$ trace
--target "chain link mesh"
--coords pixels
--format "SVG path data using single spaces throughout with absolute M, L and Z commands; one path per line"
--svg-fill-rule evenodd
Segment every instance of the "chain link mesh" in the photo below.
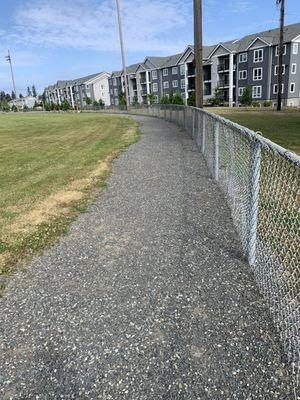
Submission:
M 288 359 L 292 366 L 292 372 L 295 379 L 295 399 L 300 377 L 300 236 L 300 158 L 248 129 L 238 125 L 221 117 L 196 108 L 173 105 L 161 105 L 160 104 L 129 109 L 133 113 L 139 113 L 163 118 L 180 126 L 195 140 L 205 159 L 209 168 L 227 199 L 232 215 L 233 221 L 241 241 L 244 252 L 252 269 L 259 288 L 269 306 L 281 338 L 282 344 Z

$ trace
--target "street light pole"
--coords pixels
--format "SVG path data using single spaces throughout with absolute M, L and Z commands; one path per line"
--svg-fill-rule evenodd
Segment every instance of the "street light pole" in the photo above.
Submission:
M 15 98 L 17 98 L 16 88 L 14 76 L 12 64 L 10 53 L 9 48 L 8 51 L 8 55 L 6 56 L 6 60 L 9 62 L 10 66 L 11 76 L 13 85 L 13 89 L 15 94 Z
M 280 33 L 278 51 L 278 83 L 277 104 L 277 111 L 281 111 L 282 105 L 281 107 L 282 99 L 282 87 L 283 59 L 283 47 L 284 25 L 285 4 L 285 0 L 276 0 L 277 4 L 281 3 L 280 12 Z
M 117 11 L 118 21 L 119 32 L 120 44 L 121 48 L 122 60 L 124 76 L 124 81 L 125 91 L 126 101 L 127 109 L 129 106 L 129 97 L 127 79 L 127 73 L 126 64 L 125 53 L 123 37 L 122 23 L 121 19 L 120 6 L 120 1 L 118 0 L 116 0 Z
M 202 0 L 194 0 L 194 43 L 195 65 L 195 81 L 196 107 L 203 108 L 203 58 L 202 35 Z

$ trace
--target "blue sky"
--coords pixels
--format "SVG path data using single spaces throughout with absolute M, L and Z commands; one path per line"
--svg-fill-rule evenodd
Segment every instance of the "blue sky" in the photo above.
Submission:
M 15 73 L 17 91 L 25 93 L 27 85 L 35 84 L 40 93 L 46 85 L 56 82 L 59 79 L 70 79 L 105 70 L 109 72 L 120 68 L 121 64 L 115 8 L 115 0 L 16 0 L 12 1 L 0 0 L 1 9 L 0 16 L 0 89 L 11 92 L 12 88 L 8 65 L 4 58 L 8 47 L 11 51 Z M 181 52 L 185 46 L 193 41 L 192 0 L 121 0 L 121 5 L 123 17 L 127 64 L 140 61 L 147 55 L 165 55 Z M 204 14 L 204 23 L 203 32 L 205 44 L 212 44 L 268 29 L 278 26 L 279 12 L 274 0 L 203 0 Z M 300 22 L 300 13 L 299 0 L 286 0 L 286 24 Z

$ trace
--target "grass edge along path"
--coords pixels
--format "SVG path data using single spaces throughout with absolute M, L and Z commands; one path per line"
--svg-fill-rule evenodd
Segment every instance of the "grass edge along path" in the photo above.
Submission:
M 113 161 L 120 153 L 139 140 L 140 132 L 137 124 L 132 121 L 132 125 L 124 131 L 116 148 L 107 156 L 98 162 L 94 168 L 83 178 L 70 181 L 67 185 L 57 192 L 40 201 L 31 209 L 27 215 L 20 216 L 14 224 L 15 230 L 15 234 L 13 242 L 7 245 L 4 241 L 0 241 L 0 297 L 2 296 L 6 285 L 6 278 L 18 270 L 17 265 L 22 271 L 26 271 L 25 265 L 36 255 L 40 254 L 42 250 L 56 243 L 60 237 L 68 232 L 68 228 L 71 222 L 75 220 L 79 213 L 84 212 L 90 202 L 99 191 L 95 190 L 106 186 L 106 181 L 112 170 L 112 165 Z M 40 221 L 31 225 L 30 221 Z

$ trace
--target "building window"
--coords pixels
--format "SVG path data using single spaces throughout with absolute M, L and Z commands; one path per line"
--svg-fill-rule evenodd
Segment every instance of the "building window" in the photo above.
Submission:
M 158 71 L 154 70 L 152 72 L 152 78 L 153 80 L 157 79 L 157 72 Z
M 293 43 L 293 50 L 292 51 L 294 55 L 298 54 L 298 47 L 299 47 L 298 43 Z
M 115 96 L 118 96 L 118 89 L 114 89 L 114 92 Z
M 261 80 L 262 78 L 263 73 L 263 69 L 261 67 L 259 68 L 254 68 L 253 71 L 253 80 Z
M 111 95 L 113 95 L 113 89 L 111 89 L 110 92 Z
M 247 53 L 243 53 L 239 54 L 239 63 L 246 62 L 247 62 Z
M 256 49 L 258 50 L 254 50 L 254 56 L 253 60 L 255 63 L 260 62 L 264 61 L 263 60 L 263 49 Z
M 173 80 L 172 84 L 173 88 L 177 88 L 178 86 L 178 80 Z
M 185 85 L 186 87 L 185 83 L 185 79 L 181 79 L 181 89 L 185 89 Z
M 296 63 L 292 63 L 291 72 L 291 74 L 296 74 L 297 68 L 297 64 Z
M 168 69 L 163 69 L 163 76 L 168 76 Z
M 165 82 L 163 82 L 163 87 L 164 89 L 168 89 L 169 87 L 169 82 L 167 81 Z
M 278 92 L 278 84 L 274 84 L 273 87 L 273 94 L 277 94 Z M 281 90 L 282 88 L 281 93 L 285 92 L 284 91 L 284 84 L 282 84 Z
M 274 68 L 274 74 L 277 75 L 278 75 L 279 66 L 277 65 L 275 65 Z M 285 67 L 286 67 L 283 63 L 282 68 L 282 73 L 284 76 L 285 72 Z
M 178 73 L 178 68 L 176 67 L 172 67 L 172 74 L 175 75 Z
M 262 86 L 253 86 L 252 89 L 252 97 L 255 98 L 261 98 L 262 92 Z
M 279 46 L 276 46 L 276 50 L 275 55 L 278 56 L 279 54 Z M 283 45 L 283 55 L 286 55 L 286 45 Z
M 247 79 L 247 70 L 243 70 L 239 71 L 239 78 L 240 80 Z
M 158 92 L 158 84 L 157 83 L 153 83 L 152 88 L 153 88 L 153 92 Z
M 181 75 L 185 75 L 185 65 L 183 64 L 184 65 L 180 65 L 180 73 Z
M 295 83 L 290 83 L 290 93 L 294 93 L 295 91 Z
M 116 86 L 117 85 L 117 81 L 115 77 L 113 80 L 113 85 Z
M 239 87 L 238 90 L 238 96 L 242 96 L 244 91 L 245 87 Z

